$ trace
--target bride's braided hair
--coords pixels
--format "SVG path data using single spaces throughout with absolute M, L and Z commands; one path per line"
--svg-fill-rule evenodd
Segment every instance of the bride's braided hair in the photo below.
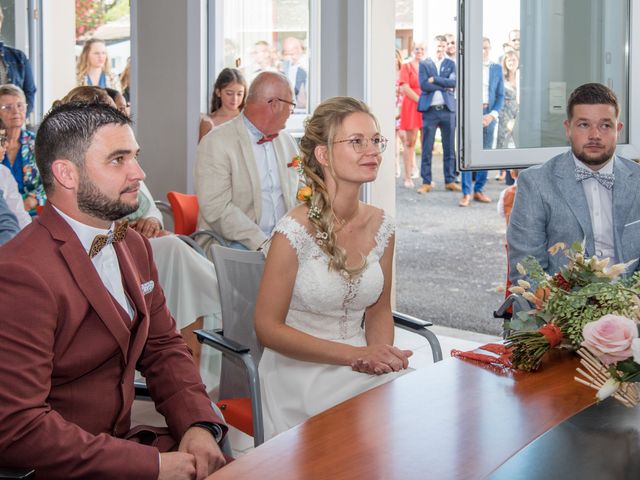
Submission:
M 316 231 L 316 238 L 321 249 L 329 258 L 329 270 L 343 271 L 352 276 L 361 272 L 366 267 L 366 258 L 357 268 L 350 268 L 346 266 L 346 254 L 343 248 L 337 245 L 337 233 L 336 228 L 337 218 L 333 210 L 332 201 L 327 190 L 323 168 L 315 154 L 315 148 L 320 145 L 326 145 L 328 149 L 328 164 L 331 175 L 335 180 L 333 165 L 333 147 L 336 131 L 347 116 L 353 113 L 364 113 L 372 117 L 377 126 L 377 121 L 366 104 L 354 98 L 342 96 L 330 98 L 317 106 L 312 116 L 305 121 L 305 129 L 304 134 L 300 141 L 300 151 L 304 175 L 307 184 L 312 190 L 312 196 L 306 200 L 310 210 L 309 219 Z

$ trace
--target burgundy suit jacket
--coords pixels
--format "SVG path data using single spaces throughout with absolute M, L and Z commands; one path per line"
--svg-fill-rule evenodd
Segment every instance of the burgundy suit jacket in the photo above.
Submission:
M 198 372 L 166 306 L 148 241 L 129 228 L 125 241 L 115 244 L 125 289 L 137 313 L 134 322 L 125 321 L 73 230 L 51 206 L 47 205 L 38 219 L 0 249 L 0 466 L 35 467 L 39 479 L 157 479 L 159 462 L 157 448 L 125 439 L 130 429 L 130 416 L 134 393 L 134 372 L 137 367 L 145 376 L 157 409 L 166 419 L 172 437 L 179 440 L 192 423 L 203 421 L 223 424 L 214 413 Z M 154 290 L 145 294 L 140 285 L 154 281 Z

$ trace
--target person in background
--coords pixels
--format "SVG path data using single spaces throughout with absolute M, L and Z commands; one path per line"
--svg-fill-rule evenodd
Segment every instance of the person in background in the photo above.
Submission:
M 400 88 L 400 74 L 403 63 L 403 59 L 402 54 L 399 49 L 395 49 L 395 71 L 396 75 L 395 90 L 395 98 L 396 100 L 395 105 L 396 109 L 395 126 L 395 133 L 396 137 L 395 146 L 395 156 L 396 178 L 399 178 L 401 174 L 400 158 L 401 152 L 401 146 L 404 142 L 405 132 L 400 129 L 400 114 L 404 96 Z
M 419 71 L 419 78 L 421 93 L 418 102 L 418 111 L 422 112 L 422 153 L 421 170 L 422 184 L 416 191 L 421 194 L 426 194 L 432 190 L 432 165 L 433 149 L 436 131 L 440 129 L 442 139 L 443 157 L 443 171 L 446 191 L 460 191 L 460 187 L 455 181 L 455 147 L 456 103 L 455 94 L 457 70 L 455 62 L 445 56 L 446 36 L 439 35 L 434 38 L 433 45 L 433 56 L 420 62 Z
M 35 97 L 36 89 L 30 61 L 22 51 L 5 45 L 4 42 L 0 42 L 0 84 L 12 84 L 17 86 L 24 92 L 25 100 L 27 106 L 26 115 L 29 116 L 35 103 Z M 4 15 L 0 7 L 0 31 L 4 20 Z
M 131 58 L 129 57 L 125 66 L 120 76 L 120 84 L 122 93 L 129 107 L 130 100 L 130 76 L 131 62 Z
M 255 250 L 261 246 L 269 237 L 278 220 L 295 205 L 299 179 L 294 160 L 297 156 L 297 144 L 291 135 L 284 131 L 288 119 L 295 107 L 292 88 L 285 76 L 278 72 L 261 72 L 252 82 L 242 114 L 214 129 L 202 139 L 198 146 L 194 177 L 199 206 L 198 228 L 212 230 L 227 240 L 234 248 Z
M 201 116 L 198 142 L 210 131 L 216 126 L 228 121 L 239 115 L 245 105 L 247 93 L 247 85 L 244 77 L 238 69 L 232 68 L 224 68 L 217 77 L 213 87 L 210 112 Z
M 6 243 L 10 240 L 17 234 L 20 229 L 17 218 L 14 213 L 7 204 L 4 197 L 4 193 L 0 188 L 0 246 Z
M 5 151 L 1 163 L 10 170 L 18 186 L 18 190 L 22 194 L 24 209 L 32 216 L 36 216 L 36 206 L 45 204 L 46 196 L 36 163 L 34 147 L 35 141 L 35 134 L 25 128 L 26 113 L 27 107 L 25 95 L 19 87 L 11 84 L 0 85 L 0 118 L 6 130 L 6 143 L 4 147 Z
M 269 438 L 345 400 L 391 380 L 406 372 L 411 351 L 394 347 L 394 330 L 390 299 L 395 232 L 394 222 L 384 211 L 359 200 L 361 186 L 376 179 L 387 141 L 380 133 L 378 122 L 365 104 L 351 97 L 334 97 L 321 103 L 307 121 L 300 146 L 305 179 L 312 193 L 303 204 L 296 207 L 279 221 L 273 235 L 256 304 L 255 324 L 257 337 L 265 347 L 259 366 L 263 407 L 265 438 Z
M 491 44 L 489 38 L 483 37 L 483 66 L 482 87 L 483 115 L 481 120 L 483 128 L 483 149 L 493 149 L 494 135 L 500 113 L 504 103 L 504 83 L 502 69 L 500 65 L 490 60 Z M 479 170 L 472 173 L 471 171 L 462 172 L 461 176 L 463 197 L 459 200 L 459 207 L 465 207 L 469 206 L 473 194 L 473 200 L 483 203 L 489 203 L 493 200 L 483 192 L 487 180 L 488 172 L 484 170 Z M 475 173 L 475 182 L 472 178 Z
M 445 34 L 446 42 L 446 49 L 445 51 L 448 58 L 457 63 L 457 50 L 456 37 L 450 33 Z
M 399 78 L 400 88 L 403 95 L 403 99 L 400 114 L 400 124 L 399 129 L 404 132 L 403 152 L 404 174 L 404 187 L 414 189 L 412 177 L 415 167 L 416 160 L 415 147 L 419 132 L 422 126 L 422 115 L 417 109 L 417 103 L 420 96 L 419 69 L 419 65 L 425 54 L 425 45 L 420 42 L 414 43 L 413 53 L 410 60 L 402 65 Z
M 504 78 L 504 90 L 505 94 L 503 107 L 499 115 L 499 119 L 496 148 L 501 149 L 511 148 L 512 143 L 516 148 L 515 140 L 513 135 L 516 124 L 519 111 L 518 94 L 518 77 L 517 72 L 519 63 L 517 54 L 514 51 L 506 53 L 503 57 L 502 63 Z M 506 179 L 509 186 L 513 184 L 512 178 L 508 172 L 502 171 L 496 180 L 502 181 Z
M 32 219 L 30 215 L 25 211 L 22 197 L 20 193 L 16 182 L 10 170 L 5 165 L 0 165 L 0 189 L 4 200 L 11 211 L 13 212 L 17 219 L 21 229 L 31 223 Z M 4 148 L 0 147 L 0 154 Z
M 109 87 L 119 90 L 120 84 L 116 76 L 111 71 L 110 63 L 105 42 L 97 38 L 91 38 L 85 42 L 77 63 L 76 70 L 76 80 L 78 86 L 97 86 L 103 88 Z
M 130 110 L 126 100 L 123 94 L 118 91 L 118 90 L 107 87 L 104 90 L 113 101 L 117 109 L 119 110 L 128 116 L 130 116 Z
M 281 72 L 287 77 L 294 89 L 295 101 L 298 108 L 304 109 L 307 105 L 307 82 L 308 74 L 302 62 L 304 55 L 304 46 L 302 40 L 296 37 L 288 37 L 284 39 L 282 46 L 282 61 L 280 67 Z

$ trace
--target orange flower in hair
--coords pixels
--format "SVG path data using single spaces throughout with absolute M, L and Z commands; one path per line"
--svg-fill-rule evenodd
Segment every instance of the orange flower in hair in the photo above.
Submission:
M 313 193 L 311 187 L 305 185 L 298 190 L 297 195 L 297 199 L 301 201 L 308 202 L 311 198 Z

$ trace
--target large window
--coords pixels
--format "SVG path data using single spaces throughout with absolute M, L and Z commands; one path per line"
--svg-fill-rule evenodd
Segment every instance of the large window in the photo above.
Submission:
M 566 101 L 572 90 L 586 82 L 600 82 L 615 90 L 621 105 L 621 121 L 626 125 L 620 137 L 618 153 L 636 159 L 638 138 L 634 133 L 633 102 L 637 102 L 629 88 L 632 83 L 632 60 L 636 50 L 631 42 L 630 29 L 634 13 L 631 0 L 608 1 L 604 0 L 491 0 L 475 1 L 461 0 L 461 36 L 464 42 L 461 78 L 464 94 L 460 96 L 460 114 L 462 121 L 459 129 L 462 161 L 465 167 L 482 168 L 500 165 L 525 166 L 540 163 L 565 150 L 567 146 L 563 123 L 566 117 Z M 483 92 L 483 81 L 469 81 L 486 77 L 487 63 L 497 63 L 502 67 L 505 90 L 505 100 L 493 138 L 483 138 L 482 119 L 489 98 Z
M 297 107 L 287 127 L 296 131 L 301 125 L 301 119 L 308 113 L 313 86 L 311 75 L 314 71 L 311 63 L 312 55 L 310 32 L 311 0 L 222 0 L 209 3 L 213 15 L 209 30 L 214 33 L 209 43 L 217 46 L 212 54 L 214 68 L 210 73 L 208 96 L 211 95 L 211 88 L 219 71 L 225 67 L 235 67 L 242 71 L 248 83 L 261 71 L 279 71 L 287 76 L 294 90 Z

